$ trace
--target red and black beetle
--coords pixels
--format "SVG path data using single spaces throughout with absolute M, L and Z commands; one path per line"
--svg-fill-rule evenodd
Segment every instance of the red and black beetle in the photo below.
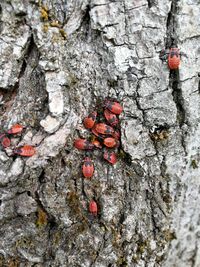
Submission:
M 96 121 L 97 113 L 96 111 L 93 112 L 88 115 L 89 116 L 85 118 L 83 122 L 84 125 L 86 129 L 90 129 L 94 127 L 95 121 Z
M 171 47 L 170 49 L 163 49 L 160 53 L 160 59 L 163 60 L 167 60 L 169 69 L 173 70 L 178 69 L 181 62 L 181 56 L 186 56 L 186 54 L 182 53 L 179 48 L 175 47 Z
M 95 125 L 95 129 L 98 133 L 106 135 L 106 134 L 108 135 L 112 135 L 114 133 L 114 129 L 110 126 L 104 123 L 99 123 Z
M 115 138 L 111 137 L 108 137 L 104 139 L 104 145 L 110 148 L 112 148 L 116 146 L 117 144 L 117 142 Z
M 105 136 L 101 134 L 96 131 L 95 127 L 91 130 L 94 135 L 101 139 L 103 139 Z
M 93 142 L 92 140 L 92 144 L 97 148 L 100 148 L 101 150 L 102 146 L 98 140 L 94 140 Z
M 91 158 L 87 157 L 84 159 L 83 167 L 82 165 L 82 171 L 85 178 L 91 178 L 94 172 L 94 166 L 92 162 Z
M 1 145 L 5 148 L 9 147 L 11 143 L 10 139 L 7 137 L 5 133 L 1 134 L 0 135 Z
M 180 64 L 180 52 L 178 48 L 171 48 L 168 55 L 168 65 L 170 69 L 175 70 L 173 69 L 178 69 Z
M 111 126 L 116 126 L 119 122 L 119 121 L 116 115 L 108 110 L 109 109 L 105 109 L 104 111 L 104 115 L 106 119 Z
M 16 124 L 12 126 L 7 132 L 7 134 L 17 134 L 21 132 L 23 132 L 21 131 L 25 128 L 23 126 L 19 124 Z
M 97 216 L 98 212 L 98 210 L 97 203 L 93 200 L 91 200 L 89 204 L 89 211 L 92 215 Z
M 33 146 L 29 145 L 25 145 L 14 149 L 13 153 L 18 155 L 26 157 L 30 157 L 34 155 L 36 152 L 35 148 Z
M 94 147 L 94 145 L 88 141 L 89 140 L 78 138 L 80 139 L 76 139 L 74 143 L 74 145 L 77 149 L 84 150 L 92 150 Z
M 115 152 L 107 150 L 105 150 L 103 155 L 104 159 L 108 161 L 109 163 L 114 164 L 117 162 L 117 157 L 115 153 Z
M 10 139 L 7 137 L 3 137 L 2 141 L 1 142 L 2 146 L 5 148 L 9 147 L 11 143 Z
M 111 101 L 106 99 L 104 103 L 106 109 L 110 110 L 111 112 L 118 115 L 121 114 L 121 113 L 123 110 L 122 106 L 117 102 L 115 101 Z

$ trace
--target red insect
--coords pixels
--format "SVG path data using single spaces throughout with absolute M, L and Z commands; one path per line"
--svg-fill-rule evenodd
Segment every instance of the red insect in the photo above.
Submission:
M 92 144 L 97 148 L 102 148 L 102 146 L 98 140 L 94 140 L 93 142 L 92 140 Z
M 1 145 L 5 148 L 9 147 L 11 143 L 10 139 L 7 137 L 5 133 L 1 134 L 0 135 Z
M 104 156 L 104 159 L 108 161 L 109 163 L 114 164 L 117 162 L 117 158 L 115 152 L 106 150 L 104 152 L 103 158 Z
M 104 139 L 104 145 L 110 148 L 112 148 L 116 146 L 117 144 L 116 140 L 114 140 L 116 139 L 112 137 L 108 137 Z
M 159 56 L 161 60 L 167 60 L 168 62 L 169 69 L 173 70 L 178 69 L 181 62 L 181 56 L 186 56 L 186 57 L 188 56 L 184 53 L 179 51 L 181 50 L 180 49 L 176 47 L 172 47 L 169 49 L 165 49 L 167 50 L 163 49 L 160 53 L 160 56 Z
M 26 157 L 30 157 L 34 155 L 36 152 L 35 148 L 33 146 L 29 145 L 24 145 L 24 146 L 16 148 L 17 149 L 14 149 L 13 153 L 18 155 Z
M 105 104 L 104 104 L 106 108 L 112 112 L 113 113 L 118 115 L 121 114 L 121 113 L 123 110 L 122 106 L 117 102 L 115 101 L 105 100 Z
M 88 115 L 89 116 L 85 118 L 83 122 L 84 125 L 86 129 L 90 129 L 93 128 L 94 125 L 96 120 L 97 114 L 97 112 L 95 111 L 91 113 Z
M 94 166 L 92 162 L 91 158 L 87 157 L 84 159 L 84 163 L 82 169 L 83 174 L 85 178 L 91 178 L 94 172 Z
M 111 135 L 114 133 L 114 129 L 110 126 L 105 124 L 106 123 L 99 123 L 95 125 L 95 129 L 98 133 L 102 134 L 106 134 Z
M 80 139 L 76 139 L 74 143 L 74 145 L 77 149 L 84 150 L 92 150 L 94 147 L 94 145 L 85 139 L 78 138 Z
M 171 48 L 169 52 L 168 59 L 168 64 L 169 68 L 173 70 L 174 69 L 178 69 L 180 64 L 180 53 L 178 48 Z
M 92 215 L 97 216 L 98 212 L 98 210 L 97 203 L 93 200 L 91 200 L 89 204 L 89 211 Z
M 121 136 L 120 131 L 119 130 L 115 130 L 113 134 L 112 135 L 115 139 L 119 140 Z
M 105 138 L 104 137 L 104 136 L 97 132 L 95 128 L 95 127 L 91 130 L 93 134 L 101 139 Z
M 119 122 L 119 121 L 116 115 L 111 112 L 107 109 L 105 109 L 104 114 L 105 117 L 108 122 L 111 126 L 116 126 Z
M 7 137 L 3 137 L 1 143 L 4 148 L 6 148 L 10 146 L 11 142 L 9 138 Z
M 10 129 L 6 132 L 9 134 L 17 134 L 21 132 L 22 132 L 22 131 L 24 127 L 23 126 L 19 124 L 16 124 L 12 126 L 11 129 Z

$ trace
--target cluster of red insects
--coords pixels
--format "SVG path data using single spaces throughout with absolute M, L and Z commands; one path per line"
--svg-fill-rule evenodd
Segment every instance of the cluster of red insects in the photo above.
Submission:
M 103 104 L 103 108 L 104 108 L 103 112 L 104 116 L 100 117 L 101 112 L 94 111 L 87 116 L 83 121 L 85 128 L 90 130 L 94 136 L 93 140 L 89 141 L 85 139 L 80 138 L 75 140 L 74 145 L 77 149 L 82 150 L 92 150 L 96 148 L 103 149 L 103 158 L 111 164 L 115 164 L 117 161 L 117 156 L 114 150 L 119 147 L 120 143 L 120 139 L 119 120 L 118 115 L 120 115 L 123 110 L 122 106 L 117 101 L 111 100 L 106 99 Z M 86 179 L 90 179 L 94 172 L 94 166 L 91 159 L 86 152 L 86 156 L 82 167 L 82 171 L 83 175 Z M 97 203 L 92 199 L 89 204 L 89 212 L 95 216 L 97 215 L 98 211 Z
M 104 149 L 104 153 L 103 156 L 105 160 L 114 165 L 117 161 L 116 153 L 112 150 L 108 150 L 111 148 L 119 147 L 120 143 L 119 138 L 120 140 L 120 133 L 119 129 L 114 128 L 119 125 L 119 120 L 117 115 L 121 114 L 122 110 L 122 106 L 116 101 L 106 100 L 104 104 L 105 109 L 104 112 L 104 116 L 106 120 L 109 125 L 105 123 L 97 123 L 97 112 L 95 111 L 91 113 L 84 119 L 83 123 L 86 129 L 90 129 L 93 134 L 98 138 L 91 142 L 85 139 L 79 139 L 75 140 L 74 145 L 77 148 L 83 150 L 91 150 L 96 147 L 101 148 L 104 146 L 108 148 L 108 149 Z M 175 47 L 171 47 L 170 49 L 163 49 L 160 54 L 160 60 L 167 60 L 169 69 L 174 70 L 178 69 L 180 64 L 181 55 L 186 55 L 180 52 L 179 48 Z M 88 179 L 92 177 L 94 171 L 94 167 L 91 158 L 87 156 L 84 160 L 82 168 L 83 176 Z M 97 215 L 98 210 L 97 203 L 92 199 L 89 204 L 89 210 L 93 215 Z
M 104 116 L 106 120 L 109 125 L 102 123 L 97 123 L 97 112 L 95 111 L 91 113 L 84 119 L 83 123 L 86 128 L 91 130 L 91 131 L 98 139 L 91 142 L 85 139 L 79 139 L 75 140 L 74 145 L 76 148 L 84 150 L 91 150 L 95 147 L 102 148 L 102 144 L 103 145 L 108 148 L 114 148 L 119 147 L 120 143 L 119 138 L 120 140 L 120 130 L 113 128 L 119 125 L 119 120 L 117 115 L 121 114 L 122 110 L 122 106 L 116 101 L 106 100 L 104 104 L 105 109 L 104 112 Z M 187 56 L 185 54 L 180 52 L 179 48 L 173 46 L 169 49 L 163 49 L 160 54 L 160 60 L 166 60 L 168 64 L 169 70 L 174 70 L 178 69 L 181 61 L 181 55 Z M 82 168 L 83 176 L 86 178 L 91 178 L 93 174 L 94 170 L 94 166 L 90 157 L 86 157 Z M 105 160 L 112 164 L 116 164 L 117 158 L 115 152 L 112 150 L 105 149 L 103 156 Z M 98 210 L 97 203 L 92 199 L 89 204 L 89 210 L 93 215 L 97 215 Z
M 19 134 L 23 131 L 24 127 L 23 126 L 19 124 L 15 124 L 8 130 L 3 133 L 0 134 L 0 141 L 1 145 L 4 149 L 10 147 L 11 143 L 11 136 L 15 136 Z M 13 155 L 18 155 L 26 157 L 30 157 L 34 155 L 35 153 L 35 149 L 33 146 L 29 145 L 25 145 L 13 149 Z
M 115 151 L 111 148 L 118 148 L 120 144 L 120 137 L 119 122 L 118 115 L 120 115 L 123 110 L 122 106 L 117 101 L 111 100 L 106 99 L 103 104 L 104 110 L 104 117 L 107 122 L 99 122 L 99 119 L 97 111 L 94 111 L 88 115 L 89 116 L 84 119 L 83 123 L 86 129 L 89 129 L 96 138 L 91 142 L 85 139 L 80 138 L 75 140 L 74 145 L 77 149 L 84 150 L 92 150 L 95 148 L 99 148 L 104 150 L 103 154 L 103 158 L 111 164 L 115 164 L 117 161 L 117 157 Z M 179 69 L 180 61 L 180 56 L 184 54 L 180 52 L 178 48 L 174 47 L 168 49 L 163 49 L 160 54 L 160 59 L 168 61 L 168 65 L 171 70 Z M 0 133 L 0 141 L 1 145 L 4 149 L 11 146 L 11 142 L 10 137 L 16 135 L 20 134 L 23 130 L 23 126 L 19 124 L 15 124 L 10 129 L 3 133 Z M 30 145 L 25 145 L 13 149 L 13 155 L 18 155 L 26 157 L 30 157 L 34 155 L 36 151 L 34 147 Z M 90 179 L 94 172 L 94 166 L 90 157 L 86 156 L 82 167 L 82 171 L 83 175 L 86 179 Z M 95 216 L 97 215 L 98 211 L 97 203 L 92 199 L 89 204 L 89 212 Z

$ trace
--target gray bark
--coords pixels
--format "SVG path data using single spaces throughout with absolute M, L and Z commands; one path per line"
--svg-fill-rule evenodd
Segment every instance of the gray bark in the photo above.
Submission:
M 73 0 L 42 1 L 24 0 L 0 0 L 0 99 L 1 129 L 5 130 L 15 123 L 23 123 L 26 127 L 22 137 L 13 137 L 12 142 L 13 147 L 25 144 L 37 145 L 37 155 L 27 159 L 11 155 L 11 148 L 0 151 L 0 266 L 55 266 L 85 267 L 150 266 L 179 267 L 200 266 L 200 211 L 198 203 L 200 196 L 199 166 L 200 162 L 199 140 L 200 84 L 199 80 L 200 62 L 199 56 L 200 22 L 200 0 Z M 105 97 L 117 98 L 123 105 L 125 111 L 120 115 L 122 138 L 122 146 L 117 165 L 111 166 L 103 161 L 100 150 L 93 151 L 95 174 L 91 181 L 83 179 L 81 169 L 84 153 L 73 148 L 73 141 L 79 136 L 88 138 L 91 134 L 82 126 L 82 119 Z M 183 57 L 179 71 L 173 73 L 159 58 L 160 49 L 171 47 L 175 43 L 189 58 Z M 88 203 L 93 197 L 97 200 L 100 210 L 98 217 L 93 220 L 88 213 Z M 159 136 L 151 135 L 150 131 L 156 124 L 165 128 Z

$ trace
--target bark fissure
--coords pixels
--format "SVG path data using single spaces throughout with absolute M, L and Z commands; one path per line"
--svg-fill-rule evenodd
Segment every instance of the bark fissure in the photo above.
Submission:
M 1 109 L 0 112 L 1 116 L 2 115 L 10 109 L 13 104 L 16 97 L 19 92 L 19 84 L 20 80 L 23 76 L 25 72 L 27 65 L 27 59 L 29 58 L 34 46 L 33 34 L 32 36 L 31 34 L 27 42 L 26 47 L 24 50 L 23 60 L 17 80 L 17 81 L 14 85 L 9 88 L 0 88 L 0 95 L 2 95 L 4 104 Z
M 181 128 L 186 121 L 186 118 L 184 106 L 184 98 L 183 98 L 181 89 L 180 84 L 179 74 L 178 70 L 176 71 L 171 71 L 170 74 L 170 79 L 172 83 L 172 87 L 171 85 L 173 92 L 172 90 L 173 99 L 176 105 L 177 111 L 177 119 L 180 126 Z
M 147 0 L 148 6 L 148 8 L 150 8 L 155 4 L 155 0 Z
M 186 122 L 186 116 L 184 106 L 184 99 L 182 95 L 181 84 L 179 75 L 179 71 L 178 69 L 176 70 L 170 70 L 169 80 L 170 82 L 170 86 L 172 90 L 173 99 L 176 105 L 177 111 L 177 120 L 179 124 L 179 125 L 181 129 L 182 125 Z M 176 0 L 172 0 L 171 7 L 171 9 L 168 15 L 167 22 L 167 33 L 166 48 L 168 49 L 172 47 L 172 46 L 176 46 L 178 45 L 177 41 L 176 26 L 177 22 L 176 21 L 176 15 L 178 11 L 178 4 Z
M 2 7 L 0 4 L 0 35 L 3 29 L 3 25 L 2 16 Z
M 167 31 L 166 48 L 170 48 L 173 45 L 177 46 L 177 42 L 176 25 L 176 16 L 178 9 L 178 5 L 176 0 L 172 0 L 171 5 L 171 9 L 168 14 L 167 21 L 167 26 L 166 24 Z
M 140 95 L 139 97 L 139 92 L 138 91 L 140 87 L 140 79 L 138 79 L 136 90 L 136 98 L 135 99 L 138 110 L 140 110 L 142 112 L 143 122 L 142 122 L 145 126 L 145 111 L 141 106 L 139 101 Z

